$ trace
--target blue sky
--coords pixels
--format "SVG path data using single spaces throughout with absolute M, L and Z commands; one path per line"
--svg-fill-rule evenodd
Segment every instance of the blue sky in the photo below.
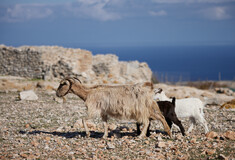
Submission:
M 26 45 L 38 45 L 87 46 L 148 46 L 171 45 L 235 45 L 235 0 L 0 0 L 0 44 L 15 46 Z

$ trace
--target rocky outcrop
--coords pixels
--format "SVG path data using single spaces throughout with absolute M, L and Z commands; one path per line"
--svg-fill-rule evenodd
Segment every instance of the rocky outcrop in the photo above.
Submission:
M 116 83 L 133 83 L 147 81 L 151 81 L 152 72 L 148 66 L 147 63 L 140 63 L 137 61 L 131 61 L 127 62 L 123 61 L 118 61 L 118 57 L 116 55 L 108 54 L 106 55 L 97 55 L 93 57 L 93 62 L 92 69 L 95 73 L 97 77 L 100 77 L 97 79 L 109 79 L 111 82 Z
M 102 55 L 97 55 L 93 56 L 91 52 L 86 50 L 78 49 L 66 48 L 55 46 L 23 46 L 18 48 L 3 46 L 2 44 L 0 47 L 0 67 L 2 68 L 0 71 L 0 75 L 7 75 L 25 77 L 36 79 L 53 79 L 58 78 L 60 79 L 67 76 L 76 76 L 82 79 L 82 81 L 92 83 L 117 83 L 121 84 L 126 83 L 134 83 L 146 81 L 151 81 L 152 72 L 146 63 L 140 63 L 137 61 L 123 62 L 125 61 L 119 61 L 117 56 L 112 54 Z
M 233 98 L 234 100 L 234 95 L 228 95 L 215 92 L 217 91 L 211 90 L 203 90 L 192 87 L 182 86 L 168 85 L 160 83 L 155 85 L 155 88 L 162 88 L 168 97 L 176 97 L 176 99 L 188 98 L 193 97 L 201 99 L 204 103 L 204 104 L 213 105 L 221 105 L 226 102 L 231 101 Z

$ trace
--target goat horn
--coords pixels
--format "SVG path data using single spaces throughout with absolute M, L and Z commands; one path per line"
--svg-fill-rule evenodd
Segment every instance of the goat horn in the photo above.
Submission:
M 74 77 L 72 78 L 78 81 L 82 84 L 82 82 L 76 77 Z
M 65 77 L 64 80 L 68 80 L 70 83 L 74 83 L 74 79 L 71 77 Z

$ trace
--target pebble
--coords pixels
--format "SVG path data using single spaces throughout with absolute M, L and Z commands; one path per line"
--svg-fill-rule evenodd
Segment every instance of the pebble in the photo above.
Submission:
M 196 138 L 194 138 L 189 142 L 192 143 L 196 143 L 197 142 Z
M 110 143 L 107 143 L 107 149 L 115 149 L 116 148 L 114 144 Z
M 211 155 L 215 153 L 216 151 L 216 149 L 212 149 L 214 150 L 206 150 L 206 154 L 209 155 Z
M 226 138 L 231 140 L 235 140 L 235 132 L 231 131 L 228 131 L 224 133 L 224 137 L 226 137 Z
M 156 148 L 157 147 L 161 148 L 166 147 L 166 143 L 164 142 L 159 142 L 156 144 Z
M 218 134 L 216 132 L 212 131 L 211 131 L 207 133 L 206 136 L 208 138 L 213 138 L 211 139 L 218 137 Z

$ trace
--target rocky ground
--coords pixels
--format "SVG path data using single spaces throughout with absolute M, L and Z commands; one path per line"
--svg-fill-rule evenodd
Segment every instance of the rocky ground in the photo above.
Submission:
M 81 118 L 86 115 L 86 110 L 83 101 L 74 95 L 68 95 L 65 103 L 60 99 L 55 98 L 55 92 L 41 89 L 38 89 L 34 91 L 38 96 L 38 100 L 33 101 L 19 100 L 19 92 L 15 91 L 4 92 L 0 92 L 0 159 L 235 159 L 235 110 L 231 109 L 219 109 L 219 106 L 213 105 L 207 106 L 204 110 L 206 119 L 211 132 L 205 136 L 203 127 L 198 126 L 191 133 L 184 137 L 181 134 L 177 129 L 173 129 L 173 140 L 163 133 L 163 126 L 157 121 L 153 122 L 151 130 L 151 136 L 144 139 L 137 139 L 135 122 L 119 121 L 111 119 L 109 122 L 110 128 L 109 136 L 106 140 L 102 138 L 103 132 L 103 126 L 101 120 L 98 118 L 87 123 L 91 131 L 91 138 L 86 138 L 83 126 L 81 124 Z M 182 121 L 184 128 L 188 130 L 188 119 Z

